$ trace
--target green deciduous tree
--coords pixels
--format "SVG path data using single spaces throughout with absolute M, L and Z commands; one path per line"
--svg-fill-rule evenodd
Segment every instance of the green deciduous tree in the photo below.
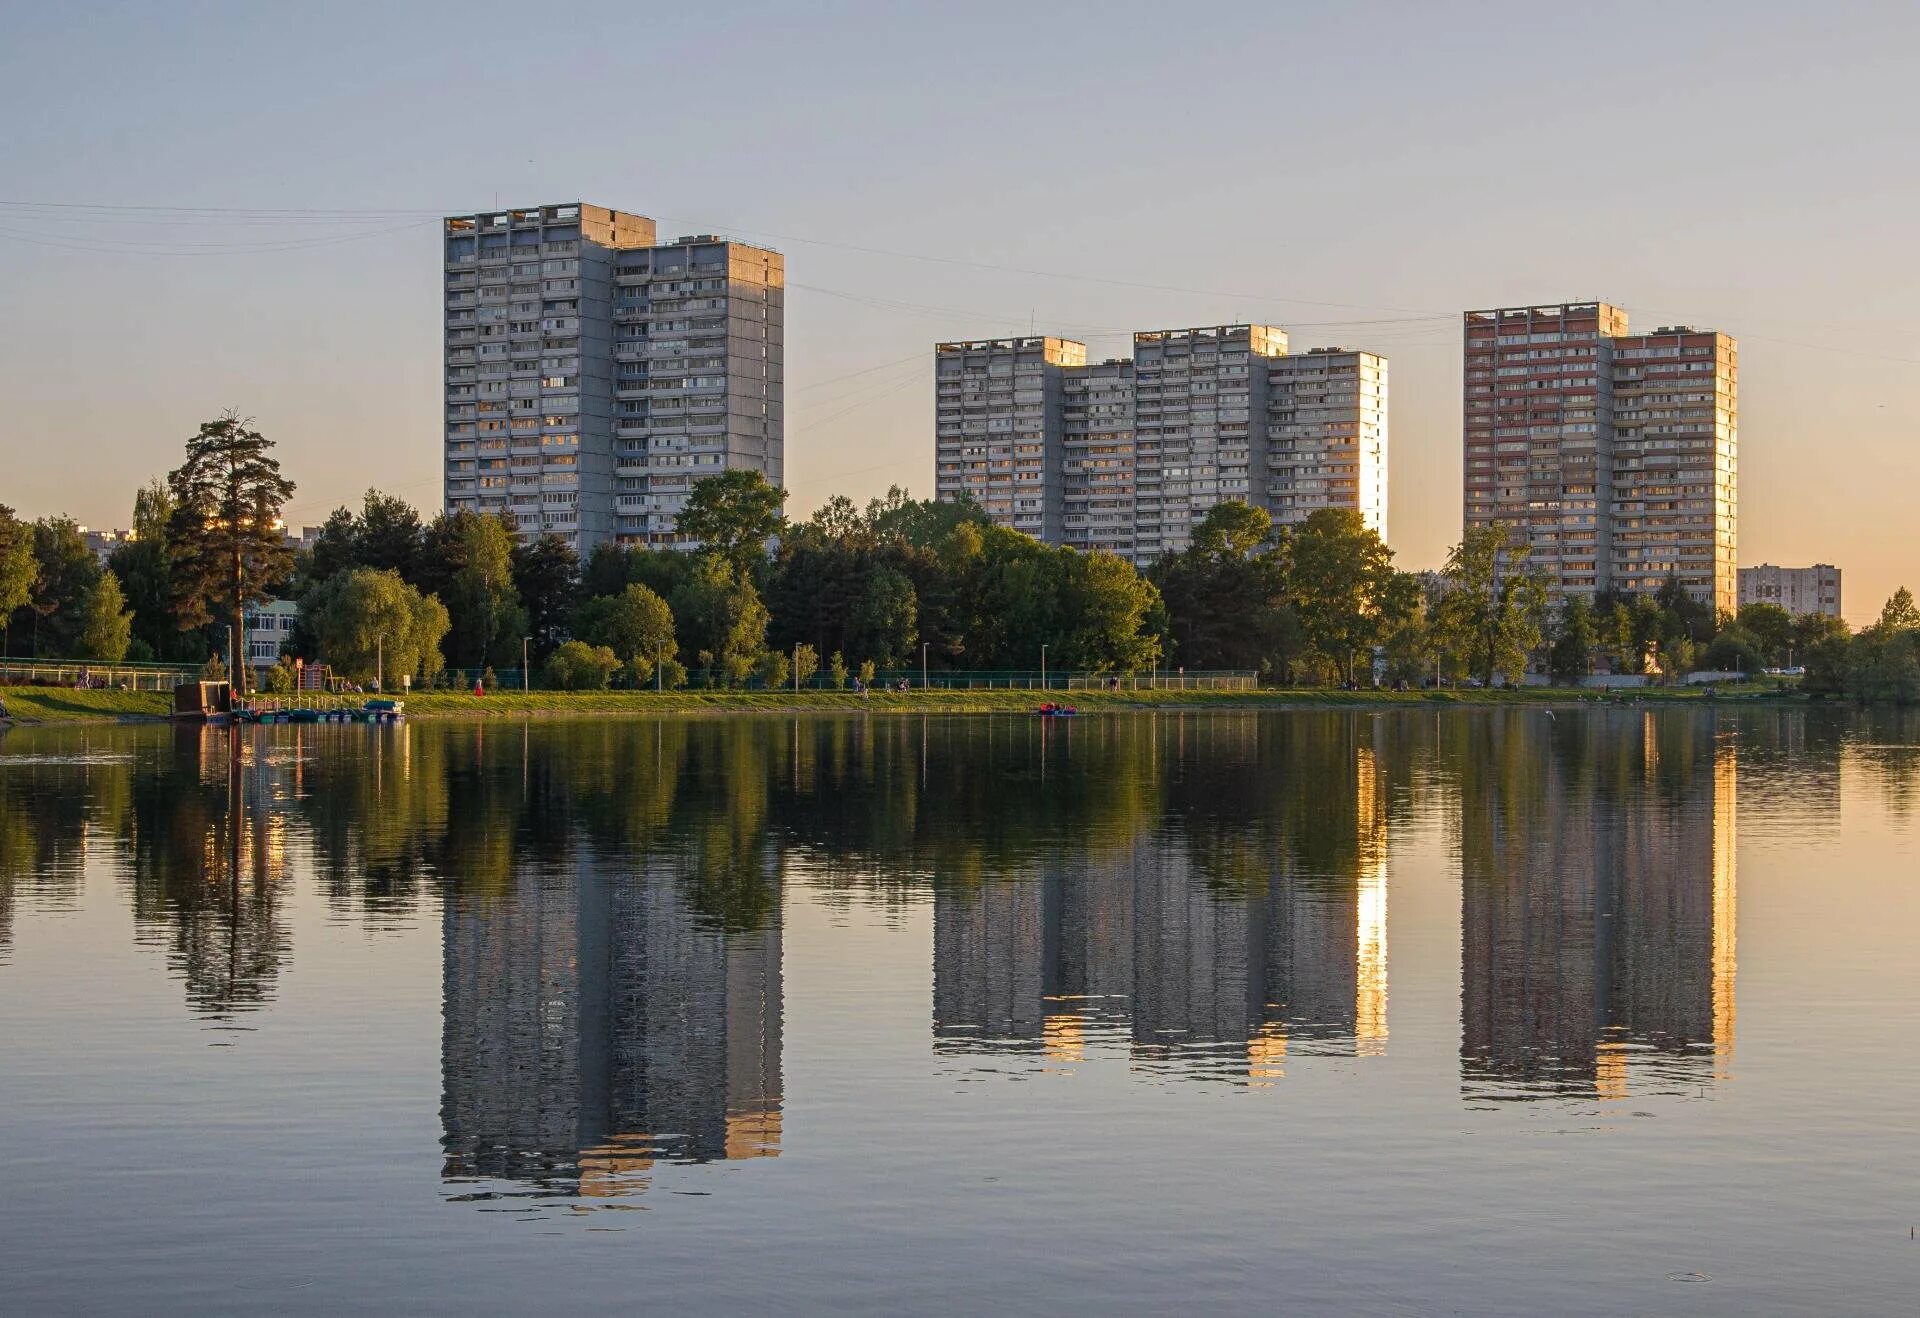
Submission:
M 318 649 L 317 658 L 346 679 L 364 682 L 379 675 L 390 688 L 406 673 L 429 682 L 444 666 L 440 645 L 449 628 L 448 612 L 437 598 L 423 595 L 394 572 L 357 567 L 312 586 L 301 601 L 302 617 Z
M 604 645 L 632 670 L 636 684 L 650 679 L 657 659 L 674 659 L 677 655 L 674 615 L 666 601 L 645 586 L 636 583 L 627 586 L 620 594 L 590 599 L 579 608 L 574 629 L 577 636 L 592 645 Z
M 1787 610 L 1776 604 L 1765 602 L 1754 602 L 1740 607 L 1737 617 L 1737 622 L 1755 638 L 1765 663 L 1771 665 L 1785 665 L 1794 640 L 1794 626 L 1792 617 Z
M 676 520 L 677 533 L 699 544 L 706 551 L 726 559 L 745 575 L 765 558 L 765 545 L 785 526 L 781 511 L 786 492 L 768 484 L 761 474 L 738 468 L 694 481 L 684 507 Z
M 12 508 L 0 504 L 0 618 L 5 618 L 29 603 L 37 571 L 31 527 L 18 520 Z
M 263 601 L 290 572 L 291 555 L 279 522 L 282 507 L 295 490 L 271 455 L 272 443 L 231 411 L 207 423 L 186 444 L 186 461 L 168 475 L 168 488 L 174 503 L 168 532 L 174 614 L 182 629 L 203 626 L 219 613 L 228 627 L 232 655 L 244 661 L 243 611 L 248 603 Z M 245 662 L 236 662 L 235 680 L 243 691 L 247 677 Z
M 1592 669 L 1592 653 L 1598 638 L 1593 607 L 1585 596 L 1573 595 L 1563 601 L 1555 621 L 1549 655 L 1550 672 L 1558 680 L 1572 682 L 1588 676 Z
M 543 677 L 544 685 L 562 690 L 601 690 L 607 687 L 620 662 L 611 649 L 605 646 L 592 646 L 580 640 L 570 640 L 557 647 L 546 663 Z
M 528 633 L 534 658 L 544 657 L 566 637 L 567 628 L 579 598 L 580 557 L 569 542 L 552 532 L 529 542 L 514 544 L 511 560 L 515 590 L 526 612 Z
M 1391 552 L 1358 511 L 1324 507 L 1311 513 L 1292 540 L 1291 598 L 1309 647 L 1353 681 L 1356 660 L 1376 643 L 1381 634 L 1381 606 L 1391 575 Z
M 453 621 L 444 646 L 449 662 L 460 668 L 482 668 L 496 664 L 519 666 L 526 619 L 513 578 L 514 529 L 509 519 L 462 510 L 436 518 L 424 534 L 416 583 L 422 590 L 440 597 Z
M 1524 675 L 1528 656 L 1541 642 L 1541 629 L 1546 609 L 1545 579 L 1525 565 L 1530 548 L 1504 524 L 1468 527 L 1449 555 L 1446 570 L 1448 587 L 1436 610 L 1437 630 L 1443 649 L 1458 665 L 1490 686 L 1498 674 L 1517 684 Z
M 752 672 L 764 648 L 769 615 L 746 574 L 723 556 L 701 556 L 670 602 L 677 623 L 682 652 L 702 656 L 700 663 L 709 669 L 708 682 L 740 686 Z
M 127 610 L 119 581 L 111 571 L 102 571 L 87 592 L 82 605 L 81 630 L 74 653 L 79 658 L 117 662 L 126 657 L 132 640 L 133 615 Z
M 87 623 L 87 603 L 102 570 L 73 519 L 58 517 L 38 519 L 32 529 L 35 578 L 30 594 L 30 628 L 36 657 L 76 657 Z

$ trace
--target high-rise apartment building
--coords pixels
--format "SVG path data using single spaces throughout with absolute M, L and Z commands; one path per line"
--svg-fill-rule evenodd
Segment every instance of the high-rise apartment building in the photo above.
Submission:
M 1193 527 L 1215 504 L 1232 499 L 1265 508 L 1280 525 L 1301 522 L 1318 507 L 1355 508 L 1382 536 L 1387 532 L 1387 362 L 1374 354 L 1324 348 L 1289 357 L 1285 331 L 1266 325 L 1233 325 L 1138 332 L 1131 357 L 1088 363 L 1083 343 L 1050 337 L 943 343 L 936 347 L 936 490 L 942 500 L 973 496 L 994 521 L 1054 544 L 1112 552 L 1144 564 L 1188 547 Z
M 1085 344 L 1048 336 L 942 343 L 936 348 L 937 497 L 950 500 L 969 495 L 997 522 L 1053 543 L 1059 539 L 1062 501 L 1059 471 L 1064 432 L 1064 382 L 1066 370 L 1085 365 Z
M 779 485 L 783 464 L 782 396 L 783 258 L 777 253 L 704 235 L 659 245 L 653 220 L 591 205 L 570 203 L 452 217 L 445 220 L 445 508 L 512 515 L 523 538 L 556 532 L 584 552 L 610 539 L 667 546 L 682 543 L 673 526 L 692 480 L 734 467 L 756 471 Z
M 1738 569 L 1738 601 L 1741 606 L 1756 603 L 1775 604 L 1794 615 L 1815 614 L 1836 618 L 1842 616 L 1841 569 L 1829 564 L 1817 564 L 1804 568 L 1788 568 L 1765 564 Z
M 1631 336 L 1626 312 L 1604 303 L 1588 302 L 1467 312 L 1464 341 L 1463 513 L 1466 526 L 1507 523 L 1530 545 L 1529 564 L 1545 572 L 1555 600 L 1609 590 L 1652 591 L 1674 575 L 1694 597 L 1728 611 L 1735 606 L 1737 521 L 1737 352 L 1731 337 L 1681 326 Z

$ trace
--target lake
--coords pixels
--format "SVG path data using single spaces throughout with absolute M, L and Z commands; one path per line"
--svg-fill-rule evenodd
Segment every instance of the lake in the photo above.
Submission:
M 16 727 L 0 742 L 0 1310 L 145 1314 L 658 1310 L 1142 1312 L 1191 1307 L 1361 1313 L 1910 1312 L 1920 1273 L 1920 957 L 1920 714 L 1762 706 L 1668 709 L 1628 706 L 1107 714 L 1077 719 L 897 716 L 436 723 L 308 728 Z

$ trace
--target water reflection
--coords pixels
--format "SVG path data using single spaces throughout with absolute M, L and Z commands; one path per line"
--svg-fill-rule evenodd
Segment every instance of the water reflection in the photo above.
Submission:
M 1600 722 L 1558 719 L 1543 733 L 1539 714 L 1497 713 L 1470 726 L 1458 757 L 1462 896 L 1462 1082 L 1468 1096 L 1491 1099 L 1573 1093 L 1620 1099 L 1643 1087 L 1679 1093 L 1724 1073 L 1734 1042 L 1736 946 L 1735 806 L 1737 775 L 1736 741 L 1705 720 L 1622 717 Z
M 1233 792 L 1208 769 L 1197 770 L 1174 797 L 1171 814 L 1122 845 L 1049 859 L 1033 874 L 980 882 L 939 884 L 934 897 L 934 1036 L 943 1051 L 1037 1051 L 1066 1062 L 1109 1049 L 1146 1068 L 1203 1077 L 1259 1081 L 1279 1078 L 1288 1053 L 1383 1053 L 1387 1038 L 1387 796 L 1373 740 L 1385 729 L 1343 719 L 1330 728 L 1285 729 L 1256 723 L 1230 762 L 1249 791 Z M 1311 797 L 1308 817 L 1271 806 Z
M 294 953 L 294 904 L 306 883 L 332 919 L 399 931 L 438 915 L 444 932 L 446 1157 L 449 1175 L 591 1185 L 656 1158 L 715 1159 L 780 1147 L 783 885 L 804 882 L 815 900 L 931 915 L 930 986 L 930 1047 L 961 1069 L 997 1053 L 1248 1083 L 1276 1081 L 1297 1058 L 1383 1054 L 1392 1036 L 1388 893 L 1404 838 L 1444 834 L 1455 846 L 1460 895 L 1459 1083 L 1469 1099 L 1686 1092 L 1726 1072 L 1736 1030 L 1736 849 L 1836 827 L 1847 774 L 1897 822 L 1915 812 L 1920 714 L 1763 709 L 1724 713 L 1607 711 L 1293 712 L 1111 717 L 1052 727 L 1032 719 L 831 718 L 227 730 L 18 728 L 0 746 L 0 963 L 16 962 L 19 921 L 78 905 L 90 866 L 118 880 L 139 941 L 160 951 L 193 1013 L 217 1019 L 269 1005 Z
M 624 873 L 581 849 L 570 864 L 520 869 L 509 893 L 456 894 L 444 911 L 443 1079 L 444 1175 L 453 1182 L 487 1178 L 534 1182 L 542 1190 L 607 1197 L 643 1190 L 655 1159 L 681 1161 L 777 1156 L 781 1130 L 781 940 L 778 925 L 751 932 L 728 931 L 702 918 L 671 871 Z

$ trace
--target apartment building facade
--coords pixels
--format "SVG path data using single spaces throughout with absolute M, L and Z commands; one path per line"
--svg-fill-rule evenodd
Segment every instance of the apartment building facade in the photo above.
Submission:
M 1131 357 L 1088 363 L 1084 343 L 1052 337 L 954 342 L 936 345 L 936 492 L 942 500 L 973 496 L 994 521 L 1056 544 L 1115 553 L 1143 565 L 1190 546 L 1193 526 L 1218 502 L 1235 500 L 1263 507 L 1282 525 L 1303 521 L 1316 507 L 1355 507 L 1382 536 L 1387 532 L 1387 374 L 1383 357 L 1328 348 L 1290 358 L 1285 331 L 1262 324 L 1137 332 Z
M 1794 615 L 1813 614 L 1837 618 L 1842 616 L 1842 574 L 1838 567 L 1828 564 L 1816 564 L 1803 568 L 1790 568 L 1764 564 L 1738 569 L 1738 601 L 1741 607 L 1756 603 L 1775 604 Z
M 1464 323 L 1463 420 L 1463 521 L 1469 527 L 1505 522 L 1530 546 L 1529 564 L 1545 572 L 1555 601 L 1613 590 L 1650 592 L 1675 575 L 1692 596 L 1726 611 L 1735 607 L 1737 531 L 1737 349 L 1729 335 L 1678 326 L 1633 336 L 1625 312 L 1601 301 L 1469 311 Z
M 512 516 L 523 539 L 558 533 L 584 554 L 609 539 L 669 546 L 682 543 L 673 526 L 692 479 L 734 467 L 758 471 L 778 485 L 783 469 L 781 364 L 784 268 L 779 254 L 711 237 L 685 238 L 660 246 L 653 220 L 581 202 L 448 217 L 445 221 L 445 508 Z

